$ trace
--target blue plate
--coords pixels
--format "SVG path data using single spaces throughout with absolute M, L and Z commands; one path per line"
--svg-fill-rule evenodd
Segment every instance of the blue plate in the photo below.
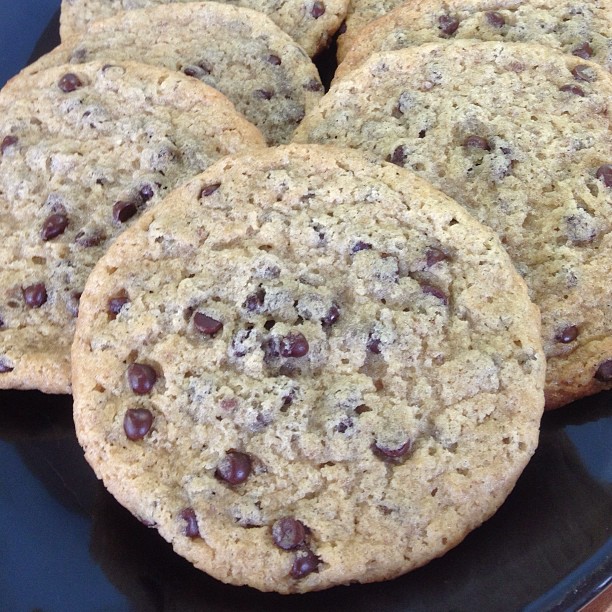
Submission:
M 612 582 L 612 393 L 604 393 L 544 416 L 539 449 L 500 511 L 447 555 L 403 577 L 386 583 L 340 587 L 308 595 L 287 597 L 224 585 L 200 572 L 174 553 L 155 531 L 144 527 L 108 495 L 84 460 L 73 429 L 70 397 L 47 396 L 34 392 L 0 391 L 0 610 L 57 612 L 86 611 L 270 611 L 452 611 L 577 610 Z M 0 85 L 33 58 L 58 44 L 58 0 L 0 0 Z M 329 76 L 333 57 L 330 53 L 320 61 L 322 71 Z

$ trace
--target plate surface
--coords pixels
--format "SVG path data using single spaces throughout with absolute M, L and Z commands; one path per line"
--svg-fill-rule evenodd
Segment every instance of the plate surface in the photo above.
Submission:
M 29 392 L 0 391 L 0 609 L 15 611 L 200 611 L 238 612 L 263 611 L 451 611 L 578 610 L 612 581 L 612 392 L 598 395 L 544 416 L 540 447 L 501 511 L 447 555 L 410 574 L 386 583 L 336 588 L 304 596 L 280 596 L 222 584 L 200 572 L 174 553 L 155 531 L 144 527 L 108 495 L 84 460 L 73 429 L 70 398 Z M 0 1 L 0 85 L 34 57 L 52 48 L 58 41 L 58 0 Z M 330 55 L 322 61 L 328 74 Z

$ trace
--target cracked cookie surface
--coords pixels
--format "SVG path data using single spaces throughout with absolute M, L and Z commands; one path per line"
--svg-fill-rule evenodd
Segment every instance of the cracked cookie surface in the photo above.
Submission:
M 466 207 L 474 215 L 497 232 L 542 311 L 543 339 L 548 365 L 547 406 L 551 408 L 612 387 L 612 275 L 609 264 L 612 253 L 612 150 L 609 106 L 612 99 L 612 76 L 597 64 L 533 44 L 457 41 L 377 54 L 335 84 L 295 133 L 295 142 L 331 143 L 362 149 L 414 171 Z
M 345 17 L 349 0 L 228 0 L 235 5 L 252 9 L 266 15 L 306 50 L 311 57 L 325 48 Z M 153 7 L 163 4 L 178 4 L 190 0 L 62 0 L 60 20 L 60 32 L 62 40 L 85 31 L 92 22 L 111 17 L 122 11 Z
M 227 96 L 244 116 L 261 130 L 269 145 L 287 142 L 304 115 L 321 99 L 323 88 L 316 67 L 298 45 L 263 14 L 244 8 L 212 2 L 152 6 L 146 9 L 123 12 L 103 21 L 92 23 L 86 33 L 71 38 L 24 70 L 29 74 L 51 66 L 67 63 L 79 64 L 93 60 L 114 61 L 138 61 L 179 71 L 201 80 Z
M 469 216 L 460 206 L 411 173 L 367 159 L 357 152 L 317 146 L 288 146 L 225 159 L 168 196 L 116 241 L 91 274 L 83 296 L 73 351 L 76 430 L 89 462 L 114 496 L 146 524 L 155 526 L 180 554 L 221 581 L 284 593 L 316 590 L 352 581 L 367 582 L 395 577 L 445 552 L 495 511 L 508 494 L 536 446 L 543 401 L 544 360 L 540 342 L 539 314 L 496 236 Z
M 263 138 L 256 128 L 239 115 L 223 95 L 196 80 L 169 70 L 131 63 L 92 63 L 51 68 L 32 76 L 21 74 L 10 81 L 0 94 L 0 348 L 0 388 L 33 388 L 55 393 L 70 393 L 70 369 L 69 354 L 80 297 L 88 274 L 109 243 L 145 209 L 158 201 L 168 190 L 205 169 L 222 156 L 252 146 L 264 146 Z

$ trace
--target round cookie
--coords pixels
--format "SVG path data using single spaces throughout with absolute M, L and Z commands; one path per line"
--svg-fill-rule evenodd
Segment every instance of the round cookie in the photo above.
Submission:
M 134 221 L 133 217 L 162 198 L 167 191 L 200 172 L 222 156 L 254 146 L 264 146 L 263 138 L 256 128 L 246 121 L 223 95 L 195 79 L 168 70 L 132 63 L 96 63 L 67 65 L 13 78 L 0 93 L 0 374 L 0 388 L 33 388 L 52 393 L 70 393 L 70 349 L 80 297 L 87 275 L 113 238 Z
M 87 459 L 113 495 L 146 524 L 155 526 L 180 554 L 221 581 L 284 593 L 317 590 L 338 584 L 389 579 L 427 562 L 455 545 L 499 507 L 536 447 L 543 400 L 544 363 L 537 310 L 495 234 L 475 221 L 464 209 L 411 173 L 341 148 L 293 145 L 225 159 L 168 196 L 117 239 L 92 272 L 83 295 L 72 354 L 75 427 Z
M 542 312 L 544 345 L 548 362 L 547 407 L 555 407 L 612 386 L 612 273 L 609 264 L 612 253 L 612 142 L 610 138 L 609 107 L 612 96 L 612 76 L 598 65 L 536 45 L 486 42 L 457 41 L 448 44 L 430 45 L 375 55 L 331 88 L 317 109 L 307 117 L 295 135 L 296 142 L 330 142 L 371 151 L 378 157 L 413 170 L 465 206 L 477 218 L 497 231 Z
M 338 68 L 335 77 L 340 78 L 362 63 L 373 53 L 400 49 L 433 42 L 451 41 L 461 39 L 474 39 L 486 41 L 527 42 L 540 44 L 596 62 L 612 72 L 612 0 L 595 0 L 579 2 L 572 0 L 458 0 L 422 0 L 405 4 L 364 27 L 356 37 L 349 51 Z
M 323 89 L 316 67 L 294 41 L 265 16 L 252 10 L 212 2 L 169 5 L 164 4 L 146 9 L 123 12 L 110 19 L 92 23 L 85 34 L 66 40 L 58 47 L 24 70 L 29 73 L 55 65 L 66 63 L 80 63 L 96 60 L 116 61 L 133 60 L 184 72 L 199 79 L 225 94 L 245 117 L 261 130 L 269 144 L 286 143 L 303 117 L 320 99 Z
M 252 9 L 266 15 L 282 30 L 288 34 L 312 56 L 327 46 L 331 37 L 339 27 L 345 17 L 349 0 L 286 0 L 280 4 L 275 0 L 224 0 L 235 5 Z M 190 0 L 62 0 L 60 22 L 60 32 L 62 40 L 83 32 L 87 29 L 92 22 L 109 18 L 122 11 L 144 8 L 150 8 L 162 4 L 176 4 Z

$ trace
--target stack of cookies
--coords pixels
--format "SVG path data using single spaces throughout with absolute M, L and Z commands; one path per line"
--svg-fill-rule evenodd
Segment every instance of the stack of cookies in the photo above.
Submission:
M 326 95 L 311 57 L 323 49 L 348 15 L 347 0 L 223 4 L 63 0 L 61 45 L 13 79 L 0 93 L 0 254 L 0 387 L 73 394 L 76 433 L 92 468 L 116 498 L 196 566 L 224 582 L 289 594 L 396 577 L 446 552 L 495 512 L 507 497 L 536 448 L 542 410 L 612 387 L 611 285 L 612 161 L 608 106 L 612 95 L 608 0 L 551 4 L 541 0 L 413 2 L 368 25 L 358 25 L 374 10 L 353 0 L 336 80 Z M 377 3 L 381 15 L 398 3 Z

